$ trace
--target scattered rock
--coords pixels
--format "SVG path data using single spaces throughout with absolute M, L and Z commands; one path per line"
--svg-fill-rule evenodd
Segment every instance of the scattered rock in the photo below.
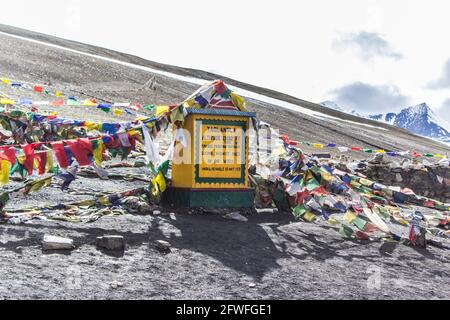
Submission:
M 256 209 L 256 212 L 260 214 L 269 213 L 278 213 L 278 209 L 276 208 L 267 208 L 263 209 Z
M 152 208 L 149 204 L 141 202 L 141 204 L 139 208 L 139 212 L 141 213 L 145 213 L 150 212 Z
M 154 244 L 156 248 L 157 249 L 164 252 L 170 252 L 171 250 L 171 244 L 169 242 L 162 240 L 158 240 L 154 242 Z
M 115 289 L 123 287 L 125 285 L 121 282 L 114 282 L 110 284 L 110 287 L 113 289 Z
M 331 159 L 331 154 L 329 153 L 319 153 L 311 155 L 314 157 L 317 157 L 319 159 Z
M 237 212 L 232 212 L 234 213 L 230 213 L 222 217 L 233 220 L 243 222 L 248 222 L 248 219 Z
M 48 235 L 44 235 L 42 243 L 42 248 L 44 251 L 55 250 L 71 250 L 75 248 L 73 244 L 73 240 L 72 239 L 55 236 Z
M 249 286 L 251 288 L 255 288 L 256 286 L 256 284 L 254 283 L 250 283 Z
M 113 236 L 108 236 L 98 237 L 97 240 L 97 246 L 108 250 L 124 250 L 125 248 L 125 240 L 123 236 L 111 235 Z
M 158 216 L 161 215 L 161 211 L 157 210 L 154 210 L 153 213 L 154 216 Z

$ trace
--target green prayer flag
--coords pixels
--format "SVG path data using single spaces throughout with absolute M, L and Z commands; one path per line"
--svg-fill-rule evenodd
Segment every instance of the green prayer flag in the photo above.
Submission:
M 364 230 L 365 226 L 367 223 L 368 222 L 359 217 L 355 217 L 357 218 L 352 221 L 352 223 L 360 230 Z
M 11 176 L 16 172 L 20 174 L 22 178 L 26 176 L 27 175 L 27 171 L 22 165 L 21 166 L 17 160 L 10 170 L 10 174 Z
M 158 172 L 162 172 L 165 177 L 167 175 L 170 163 L 170 161 L 168 160 L 164 162 L 157 168 Z
M 339 233 L 345 237 L 351 237 L 354 233 L 353 229 L 350 227 L 342 223 L 339 232 Z
M 296 218 L 301 218 L 307 211 L 304 205 L 299 205 L 294 208 L 293 213 Z
M 144 105 L 143 107 L 145 110 L 152 111 L 156 108 L 155 105 Z
M 312 191 L 318 188 L 319 186 L 320 188 L 320 185 L 315 178 L 313 178 L 309 179 L 306 183 L 306 187 L 308 191 Z
M 76 100 L 70 99 L 67 100 L 67 105 L 70 106 L 80 106 L 81 104 L 82 103 Z

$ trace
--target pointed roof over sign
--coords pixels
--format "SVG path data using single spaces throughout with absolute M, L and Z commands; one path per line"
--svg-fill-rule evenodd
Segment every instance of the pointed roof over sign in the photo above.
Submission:
M 182 103 L 185 108 L 208 109 L 220 109 L 240 111 L 246 111 L 246 103 L 244 99 L 229 89 L 222 80 L 216 80 L 214 82 L 204 85 L 186 100 Z

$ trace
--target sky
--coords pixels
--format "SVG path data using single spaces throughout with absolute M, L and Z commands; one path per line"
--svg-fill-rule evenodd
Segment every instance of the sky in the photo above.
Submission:
M 250 83 L 278 90 L 309 101 L 318 102 L 332 100 L 344 107 L 371 114 L 398 111 L 403 107 L 425 102 L 440 116 L 450 123 L 450 44 L 448 40 L 450 3 L 444 0 L 417 1 L 413 0 L 353 0 L 327 1 L 279 0 L 275 1 L 233 0 L 220 1 L 202 0 L 117 1 L 97 0 L 43 0 L 37 1 L 18 0 L 2 3 L 2 23 L 137 55 L 154 61 L 209 71 Z

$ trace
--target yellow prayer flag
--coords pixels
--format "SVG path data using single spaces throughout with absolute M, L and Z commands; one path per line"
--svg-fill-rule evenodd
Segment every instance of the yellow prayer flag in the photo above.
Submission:
M 103 160 L 103 143 L 102 139 L 97 140 L 99 141 L 97 146 L 93 151 L 93 155 L 95 162 L 98 166 L 100 166 Z
M 87 99 L 83 101 L 82 106 L 93 107 L 98 105 L 92 101 L 93 100 Z
M 306 172 L 305 178 L 304 176 L 304 181 L 307 181 L 314 177 L 313 173 L 309 170 Z
M 30 187 L 29 188 L 26 193 L 27 194 L 31 192 L 36 192 L 47 186 L 51 184 L 52 180 L 52 176 L 51 176 L 44 179 L 37 180 L 31 183 Z
M 386 153 L 385 150 L 377 150 L 376 153 L 385 154 Z
M 25 161 L 25 156 L 21 155 L 23 156 L 17 156 L 17 160 L 21 166 L 22 165 L 23 165 Z
M 106 206 L 110 204 L 109 197 L 105 196 L 101 197 L 98 200 L 98 201 L 101 205 L 105 205 Z
M 332 217 L 330 219 L 329 217 L 328 224 L 332 226 L 336 226 L 340 225 L 339 221 Z
M 312 212 L 308 211 L 303 215 L 303 217 L 302 218 L 307 221 L 309 222 L 313 222 L 314 221 L 316 217 Z
M 170 119 L 172 123 L 178 122 L 176 121 L 184 122 L 184 115 L 182 111 L 180 109 L 182 108 L 175 108 L 170 115 Z
M 352 213 L 354 212 L 348 211 L 347 211 L 343 217 L 344 221 L 348 223 L 349 224 L 350 224 L 357 218 L 356 214 Z
M 324 147 L 324 145 L 322 144 L 317 144 L 319 143 L 313 145 L 315 149 L 316 148 L 319 149 L 323 149 Z
M 362 184 L 364 186 L 369 187 L 373 185 L 374 183 L 373 181 L 366 179 L 362 178 L 358 178 L 360 179 L 358 180 L 360 184 Z
M 50 150 L 48 150 L 47 153 L 47 159 L 45 167 L 45 172 L 47 173 L 52 170 L 54 164 L 53 159 L 53 152 Z
M 121 109 L 115 109 L 117 108 L 113 109 L 113 113 L 117 116 L 119 116 L 123 115 L 124 111 Z
M 197 104 L 195 100 L 196 99 L 188 99 L 190 100 L 186 100 L 183 104 L 183 107 L 188 108 L 190 108 Z
M 333 177 L 330 173 L 325 171 L 322 171 L 320 172 L 322 180 L 327 183 L 331 181 Z
M 233 92 L 231 94 L 231 98 L 234 106 L 235 106 L 241 111 L 246 111 L 246 103 L 244 99 L 240 96 Z
M 10 80 L 5 78 L 2 78 L 1 81 L 6 84 L 10 84 Z
M 56 97 L 62 97 L 62 93 L 60 91 L 56 91 L 55 94 Z
M 10 167 L 11 166 L 9 161 L 7 160 L 1 160 L 0 166 L 1 164 L 0 171 L 0 185 L 4 185 L 9 183 Z
M 10 105 L 15 104 L 15 101 L 11 99 L 7 98 L 3 98 L 1 99 L 0 100 L 0 104 L 5 105 Z
M 95 205 L 95 200 L 91 199 L 86 199 L 88 200 L 84 200 L 76 204 L 80 207 L 84 207 L 83 206 L 87 207 Z
M 442 159 L 446 157 L 440 154 L 435 154 L 434 157 Z
M 169 106 L 157 106 L 156 109 L 156 116 L 158 117 L 168 112 L 169 110 Z
M 90 131 L 95 130 L 101 130 L 101 124 L 86 121 L 84 124 L 86 128 Z
M 166 181 L 164 176 L 162 172 L 159 172 L 157 176 L 154 179 L 157 184 L 159 188 L 159 190 L 162 194 L 166 189 L 167 187 L 166 185 Z

